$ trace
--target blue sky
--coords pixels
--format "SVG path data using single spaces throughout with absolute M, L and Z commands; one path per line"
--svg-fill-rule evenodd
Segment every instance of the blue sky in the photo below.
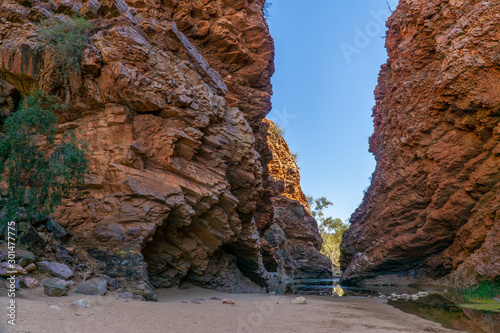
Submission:
M 389 12 L 386 0 L 361 0 L 349 1 L 319 0 L 308 2 L 301 0 L 272 0 L 269 24 L 276 46 L 276 72 L 272 79 L 274 94 L 272 98 L 273 108 L 268 117 L 278 123 L 285 131 L 285 137 L 292 151 L 298 154 L 304 193 L 317 197 L 325 196 L 334 204 L 326 213 L 331 216 L 347 220 L 361 202 L 364 190 L 369 184 L 369 179 L 375 167 L 374 157 L 368 152 L 368 138 L 373 133 L 372 110 L 375 103 L 373 94 L 381 64 L 386 63 L 387 55 L 384 45 L 385 27 L 384 22 Z M 398 1 L 393 0 L 389 2 L 394 10 Z

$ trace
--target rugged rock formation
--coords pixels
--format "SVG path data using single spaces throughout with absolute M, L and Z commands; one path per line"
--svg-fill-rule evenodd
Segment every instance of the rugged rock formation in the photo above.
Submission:
M 273 71 L 273 44 L 263 14 L 264 0 L 222 1 L 125 1 L 121 0 L 55 1 L 5 1 L 0 1 L 0 77 L 3 87 L 0 91 L 0 109 L 3 116 L 13 111 L 21 96 L 36 88 L 59 96 L 68 103 L 68 108 L 59 114 L 61 136 L 70 129 L 89 142 L 91 165 L 86 181 L 86 190 L 80 197 L 65 201 L 53 216 L 74 236 L 69 241 L 81 263 L 93 263 L 96 271 L 118 279 L 121 286 L 148 299 L 154 299 L 153 287 L 168 287 L 187 282 L 230 291 L 247 291 L 274 290 L 278 288 L 280 274 L 303 276 L 325 276 L 324 259 L 317 251 L 319 237 L 315 222 L 299 203 L 281 196 L 281 190 L 268 175 L 267 164 L 273 157 L 267 146 L 267 124 L 261 121 L 270 109 L 270 77 Z M 34 23 L 49 18 L 61 22 L 72 15 L 83 15 L 93 24 L 91 44 L 83 53 L 82 73 L 72 72 L 60 75 L 53 49 L 38 37 L 40 27 Z
M 500 107 L 500 3 L 493 1 L 464 0 L 442 1 L 402 0 L 386 24 L 389 28 L 386 44 L 390 59 L 381 69 L 374 111 L 375 132 L 370 140 L 370 150 L 376 157 L 377 165 L 371 185 L 361 205 L 351 218 L 352 227 L 345 233 L 341 261 L 344 283 L 406 282 L 421 278 L 437 278 L 446 277 L 456 284 L 471 284 L 483 279 L 498 279 L 500 275 Z
M 269 220 L 268 225 L 259 225 L 259 229 L 264 231 L 263 237 L 265 245 L 263 249 L 264 262 L 265 266 L 272 270 L 277 263 L 283 265 L 282 269 L 278 266 L 278 271 L 295 279 L 328 278 L 332 277 L 331 265 L 328 259 L 318 252 L 321 248 L 322 240 L 320 236 L 316 222 L 309 212 L 310 208 L 306 197 L 301 189 L 299 168 L 294 157 L 276 125 L 271 120 L 263 119 L 269 126 L 268 144 L 272 152 L 273 158 L 268 165 L 269 172 L 267 181 L 272 184 L 278 190 L 270 199 L 273 210 L 273 218 Z

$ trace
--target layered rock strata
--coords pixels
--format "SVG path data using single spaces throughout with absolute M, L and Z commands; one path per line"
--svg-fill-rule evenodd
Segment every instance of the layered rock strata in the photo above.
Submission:
M 65 201 L 53 216 L 73 235 L 69 242 L 81 263 L 92 263 L 95 272 L 116 278 L 125 289 L 149 299 L 155 299 L 153 288 L 174 286 L 187 282 L 218 289 L 238 292 L 276 290 L 280 282 L 279 269 L 287 275 L 325 273 L 308 261 L 308 250 L 318 247 L 318 237 L 314 221 L 300 203 L 281 197 L 281 190 L 268 175 L 267 163 L 273 158 L 267 144 L 267 124 L 260 121 L 269 112 L 274 49 L 263 14 L 264 1 L 107 1 L 5 1 L 0 6 L 0 80 L 0 109 L 4 117 L 14 110 L 21 97 L 36 88 L 61 97 L 69 106 L 59 114 L 60 136 L 70 129 L 89 143 L 90 172 L 86 177 L 86 188 L 80 197 Z M 39 22 L 44 20 L 63 21 L 78 15 L 85 17 L 92 25 L 90 44 L 82 54 L 81 72 L 60 73 L 53 48 L 41 39 Z M 283 237 L 278 242 L 287 242 L 287 253 L 279 256 L 275 253 L 285 247 L 268 243 L 265 235 L 274 224 L 277 207 L 301 217 L 281 218 Z
M 361 205 L 351 217 L 351 227 L 345 234 L 342 246 L 341 266 L 344 271 L 343 280 L 345 284 L 406 283 L 421 279 L 438 279 L 446 277 L 445 281 L 460 285 L 470 285 L 484 279 L 498 279 L 500 275 L 500 125 L 500 3 L 493 1 L 458 0 L 454 1 L 442 1 L 402 0 L 387 22 L 388 30 L 386 41 L 389 58 L 380 73 L 379 83 L 375 91 L 376 105 L 373 112 L 375 131 L 370 140 L 370 150 L 375 156 L 377 164 L 371 185 Z

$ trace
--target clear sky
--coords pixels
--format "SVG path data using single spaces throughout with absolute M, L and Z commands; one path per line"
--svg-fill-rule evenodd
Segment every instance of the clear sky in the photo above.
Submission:
M 268 117 L 278 123 L 285 131 L 285 137 L 292 151 L 298 154 L 298 162 L 301 172 L 303 192 L 316 197 L 326 196 L 334 205 L 326 212 L 328 216 L 347 220 L 361 202 L 364 190 L 369 184 L 369 179 L 375 167 L 374 157 L 368 152 L 368 138 L 373 133 L 372 110 L 375 103 L 373 94 L 381 64 L 386 63 L 387 55 L 384 45 L 385 24 L 389 11 L 386 0 L 353 0 L 349 1 L 327 0 L 270 0 L 273 4 L 269 10 L 269 23 L 276 47 L 276 72 L 272 80 L 274 92 L 272 99 L 273 108 Z M 398 0 L 389 0 L 389 4 L 394 10 Z

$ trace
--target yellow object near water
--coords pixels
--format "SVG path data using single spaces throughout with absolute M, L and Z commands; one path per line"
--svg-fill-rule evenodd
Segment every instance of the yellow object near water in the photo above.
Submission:
M 345 295 L 345 293 L 343 289 L 342 289 L 340 285 L 339 286 L 338 284 L 334 286 L 333 291 L 333 296 L 336 296 L 341 297 Z

